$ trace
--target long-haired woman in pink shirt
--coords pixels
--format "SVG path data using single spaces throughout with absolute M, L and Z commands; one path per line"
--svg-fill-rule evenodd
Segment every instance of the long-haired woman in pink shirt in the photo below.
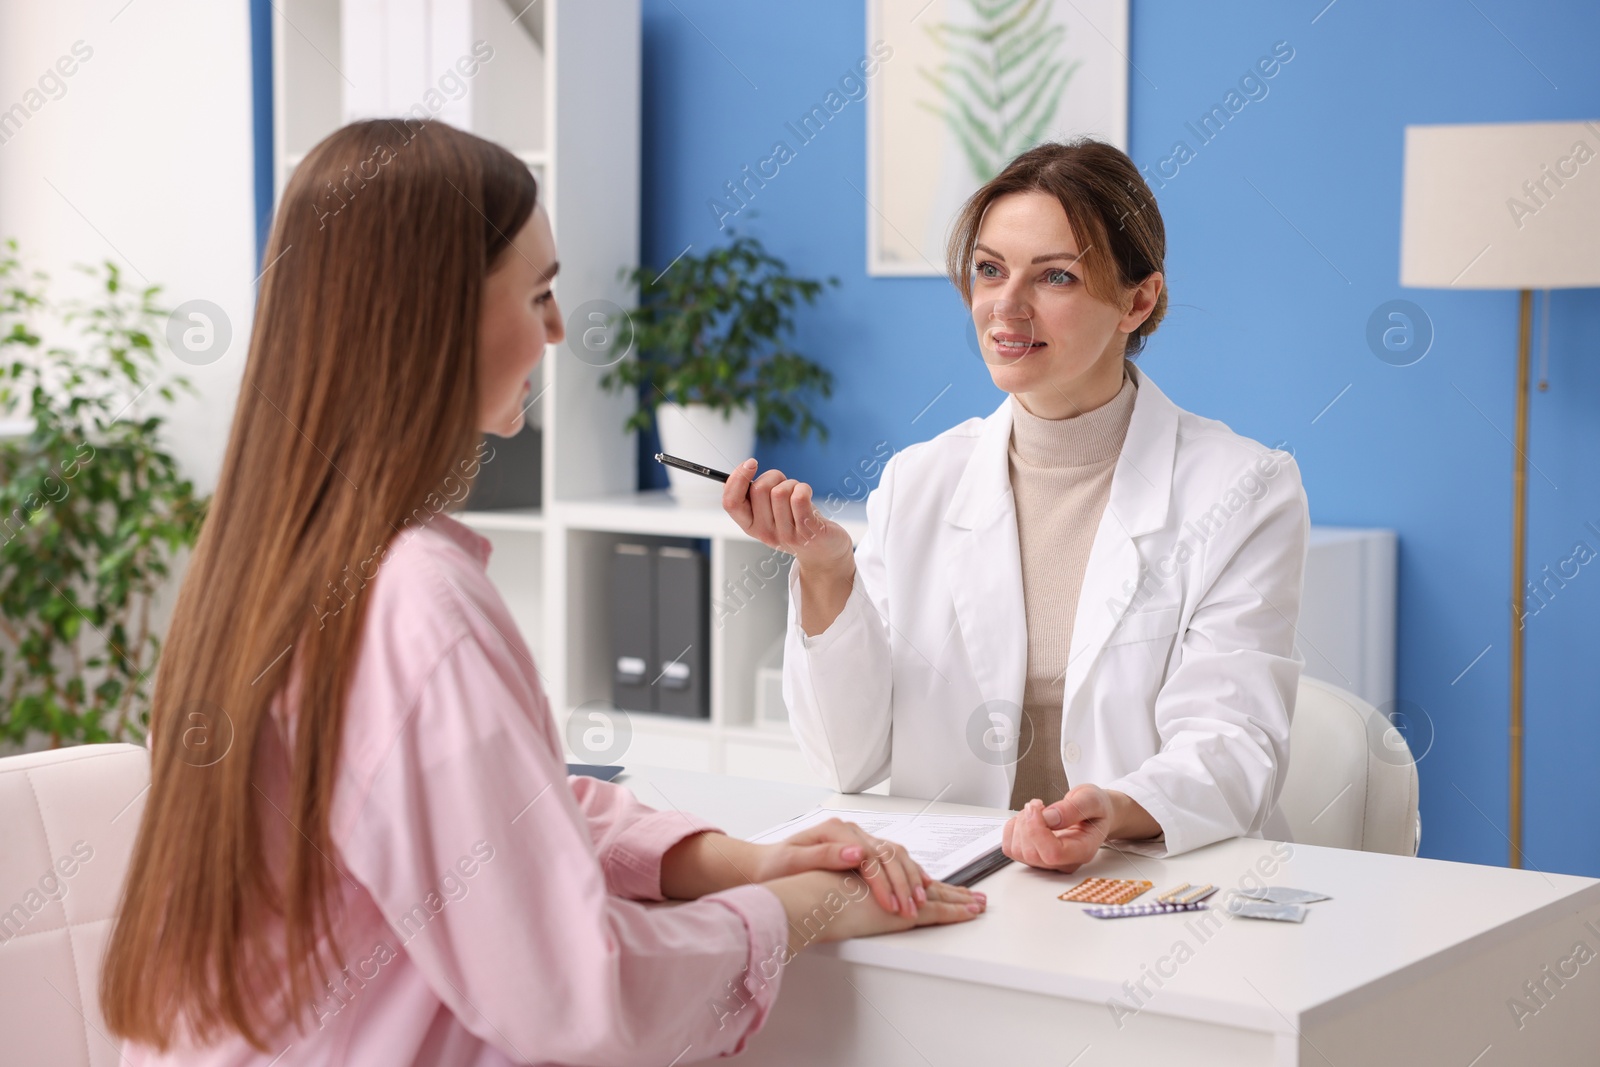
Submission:
M 551 287 L 559 266 L 550 226 L 529 170 L 505 149 L 439 122 L 380 120 L 347 125 L 313 149 L 291 176 L 272 230 L 242 385 L 215 497 L 182 587 L 154 694 L 151 785 L 101 980 L 103 1016 L 132 1063 L 307 1064 L 681 1063 L 738 1050 L 760 1026 L 781 986 L 784 964 L 807 943 L 970 919 L 983 909 L 982 895 L 932 882 L 902 851 L 841 823 L 778 846 L 748 845 L 683 812 L 649 810 L 620 787 L 566 775 L 558 736 L 534 660 L 485 572 L 489 542 L 445 513 L 477 472 L 483 434 L 512 435 L 522 426 L 529 372 L 565 331 Z

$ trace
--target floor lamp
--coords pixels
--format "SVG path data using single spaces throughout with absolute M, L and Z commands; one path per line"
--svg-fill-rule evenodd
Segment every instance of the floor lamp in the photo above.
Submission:
M 1600 121 L 1408 126 L 1405 135 L 1400 283 L 1410 287 L 1520 290 L 1512 492 L 1512 525 L 1509 729 L 1509 811 L 1510 867 L 1522 866 L 1524 638 L 1523 626 L 1527 513 L 1526 488 L 1532 290 L 1600 286 Z

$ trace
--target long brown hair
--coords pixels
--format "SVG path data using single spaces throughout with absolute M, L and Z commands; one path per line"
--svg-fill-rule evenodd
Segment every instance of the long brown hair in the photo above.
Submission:
M 107 1024 L 119 1036 L 165 1049 L 179 1037 L 206 1043 L 235 1030 L 260 1049 L 272 1030 L 304 1017 L 331 968 L 341 965 L 329 895 L 339 877 L 329 823 L 348 687 L 369 595 L 356 595 L 392 537 L 427 512 L 444 482 L 467 471 L 479 443 L 476 346 L 483 280 L 534 210 L 538 191 L 529 169 L 502 147 L 439 122 L 393 119 L 351 123 L 309 151 L 288 182 L 269 240 L 242 384 L 216 492 L 183 582 L 155 688 L 150 725 L 151 784 L 102 973 L 101 1002 Z M 269 704 L 293 674 L 292 736 L 285 735 Z M 258 785 L 272 771 L 289 785 L 281 812 Z M 263 838 L 284 844 L 281 866 L 270 870 Z
M 971 307 L 974 248 L 984 215 L 995 199 L 1013 192 L 1041 191 L 1059 200 L 1079 241 L 1087 245 L 1082 251 L 1084 283 L 1088 293 L 1127 312 L 1132 305 L 1134 289 L 1154 272 L 1164 271 L 1165 239 L 1164 225 L 1152 192 L 1129 157 L 1114 146 L 1088 137 L 1065 142 L 1045 142 L 1023 152 L 965 201 L 953 225 L 946 249 L 947 275 Z M 1150 315 L 1128 336 L 1125 356 L 1135 357 L 1166 314 L 1168 289 L 1164 283 Z

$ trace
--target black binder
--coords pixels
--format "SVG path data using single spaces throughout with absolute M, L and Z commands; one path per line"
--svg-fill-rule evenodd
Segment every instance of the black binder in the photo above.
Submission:
M 668 545 L 655 548 L 655 586 L 654 685 L 656 710 L 664 714 L 693 718 L 709 718 L 709 687 L 707 678 L 709 629 L 707 556 L 693 547 Z
M 613 637 L 612 662 L 612 703 L 624 711 L 649 712 L 656 710 L 652 682 L 659 667 L 653 666 L 655 653 L 654 630 L 655 606 L 654 552 L 648 544 L 623 542 L 614 546 L 611 571 L 611 602 Z

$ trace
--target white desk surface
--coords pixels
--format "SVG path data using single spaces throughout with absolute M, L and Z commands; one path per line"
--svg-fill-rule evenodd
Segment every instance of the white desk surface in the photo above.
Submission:
M 1600 944 L 1600 879 L 1296 844 L 1288 861 L 1280 861 L 1270 842 L 1236 837 L 1166 860 L 1106 850 L 1070 876 L 1012 864 L 983 881 L 989 910 L 974 922 L 814 947 L 808 950 L 856 963 L 1095 1003 L 1128 996 L 1124 982 L 1137 982 L 1182 939 L 1194 954 L 1160 983 L 1159 1013 L 1285 1034 L 1298 1032 L 1358 1004 L 1452 967 L 1459 959 L 1569 916 L 1573 941 Z M 1323 891 L 1332 898 L 1311 905 L 1301 924 L 1225 917 L 1199 937 L 1191 924 L 1202 912 L 1107 920 L 1089 917 L 1080 905 L 1058 901 L 1055 895 L 1088 876 L 1145 878 L 1155 884 L 1150 896 L 1184 882 L 1218 884 L 1214 905 L 1264 857 L 1277 865 L 1261 883 Z M 650 806 L 680 808 L 713 820 L 734 836 L 749 836 L 818 805 L 861 810 L 923 810 L 926 802 L 867 794 L 840 795 L 821 789 L 641 766 L 617 779 Z M 1520 996 L 1524 978 L 1539 979 L 1535 971 L 1506 975 L 1504 993 L 1463 1009 L 1505 1014 L 1504 997 Z M 926 809 L 934 813 L 996 813 L 989 810 L 937 802 Z

